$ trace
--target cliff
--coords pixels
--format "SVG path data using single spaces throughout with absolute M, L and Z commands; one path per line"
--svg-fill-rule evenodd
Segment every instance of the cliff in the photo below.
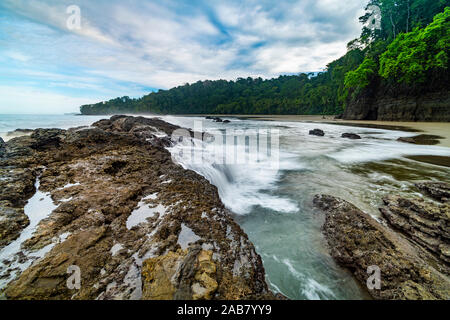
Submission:
M 370 88 L 353 100 L 349 101 L 343 115 L 343 119 L 348 120 L 368 120 L 391 121 L 408 121 L 413 122 L 417 121 L 432 122 L 450 122 L 450 92 L 447 88 L 439 91 L 420 93 L 404 91 L 398 92 L 381 88 L 370 89 Z

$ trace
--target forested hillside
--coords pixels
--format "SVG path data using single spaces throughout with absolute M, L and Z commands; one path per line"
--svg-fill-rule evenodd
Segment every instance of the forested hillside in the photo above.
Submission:
M 270 80 L 243 78 L 232 81 L 203 81 L 149 94 L 139 99 L 124 97 L 92 105 L 81 106 L 82 114 L 146 113 L 169 114 L 339 114 L 344 112 L 345 108 L 382 88 L 398 93 L 411 92 L 422 94 L 441 90 L 448 85 L 449 19 L 450 10 L 447 0 L 371 0 L 366 9 L 376 6 L 381 10 L 381 28 L 372 28 L 374 16 L 370 10 L 360 20 L 364 26 L 360 38 L 354 40 L 349 43 L 346 55 L 328 65 L 326 71 L 318 74 L 302 74 L 291 76 L 282 76 Z

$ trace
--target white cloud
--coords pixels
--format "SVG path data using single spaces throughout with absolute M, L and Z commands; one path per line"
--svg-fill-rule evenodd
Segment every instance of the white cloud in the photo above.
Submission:
M 203 2 L 202 6 L 168 0 L 164 1 L 72 0 L 2 0 L 2 5 L 11 12 L 35 23 L 26 26 L 33 31 L 25 30 L 8 45 L 9 58 L 23 64 L 24 69 L 30 69 L 30 63 L 44 70 L 51 68 L 56 77 L 47 76 L 48 81 L 55 81 L 61 71 L 77 69 L 82 70 L 82 76 L 63 76 L 69 78 L 52 83 L 54 87 L 61 87 L 64 83 L 68 86 L 100 91 L 103 79 L 119 82 L 127 82 L 148 87 L 165 88 L 207 79 L 234 79 L 238 77 L 259 76 L 266 78 L 277 76 L 281 73 L 295 73 L 321 70 L 330 62 L 345 53 L 347 42 L 358 36 L 360 31 L 358 19 L 367 0 L 302 0 L 271 3 L 267 1 L 254 0 L 240 1 L 235 0 Z M 75 3 L 81 7 L 82 29 L 71 33 L 66 27 L 66 7 Z
M 57 114 L 76 111 L 82 105 L 98 102 L 99 97 L 87 98 L 82 98 L 45 91 L 31 87 L 0 86 L 0 93 L 1 99 L 0 110 L 0 114 L 4 113 L 18 113 L 41 114 Z

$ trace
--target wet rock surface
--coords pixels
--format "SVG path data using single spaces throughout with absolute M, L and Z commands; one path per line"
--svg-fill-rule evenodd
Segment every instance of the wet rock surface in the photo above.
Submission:
M 220 200 L 217 189 L 201 176 L 174 163 L 165 147 L 177 143 L 169 137 L 178 127 L 157 119 L 137 117 L 115 116 L 108 120 L 101 120 L 89 128 L 36 130 L 29 136 L 12 139 L 6 145 L 4 157 L 0 159 L 1 182 L 0 197 L 0 219 L 15 221 L 16 227 L 10 227 L 15 223 L 0 224 L 1 244 L 9 246 L 28 222 L 23 210 L 28 199 L 34 195 L 36 178 L 40 184 L 39 190 L 50 196 L 56 208 L 43 219 L 29 238 L 21 243 L 19 252 L 0 263 L 0 282 L 6 299 L 262 299 L 274 297 L 267 288 L 262 261 L 247 236 L 235 222 Z M 80 290 L 67 287 L 68 268 L 76 265 L 81 271 Z M 20 264 L 25 265 L 23 269 L 14 266 Z
M 29 220 L 24 211 L 24 207 L 28 199 L 32 196 L 35 191 L 34 182 L 35 184 L 35 172 L 27 168 L 17 168 L 13 166 L 8 166 L 4 167 L 0 167 L 0 250 L 18 237 L 23 229 L 29 224 Z
M 392 226 L 401 231 L 411 239 L 419 244 L 434 254 L 440 259 L 442 264 L 450 264 L 450 204 L 442 204 L 440 205 L 420 199 L 407 199 L 397 196 L 388 196 L 383 199 L 385 207 L 379 209 L 383 215 Z M 450 269 L 443 267 L 441 269 L 449 273 Z
M 6 145 L 6 144 L 2 138 L 0 136 L 0 157 L 2 157 L 5 151 Z
M 450 184 L 442 182 L 421 182 L 416 184 L 416 187 L 426 194 L 435 199 L 442 202 L 446 202 L 450 201 Z
M 309 135 L 319 136 L 321 137 L 325 136 L 325 134 L 323 130 L 319 129 L 313 129 L 315 130 L 310 130 L 309 133 Z
M 398 138 L 398 141 L 406 143 L 421 145 L 436 145 L 440 143 L 440 139 L 444 139 L 443 137 L 434 135 L 429 135 L 421 134 L 423 135 L 419 135 L 411 137 L 402 137 Z
M 317 195 L 314 200 L 315 206 L 326 212 L 326 218 L 323 227 L 323 232 L 328 243 L 332 257 L 341 265 L 350 269 L 364 287 L 372 274 L 368 274 L 368 267 L 377 266 L 381 272 L 381 288 L 368 291 L 376 299 L 405 299 L 409 300 L 424 299 L 450 299 L 450 281 L 448 277 L 448 267 L 407 235 L 394 231 L 346 201 L 327 195 Z
M 344 138 L 350 139 L 353 140 L 358 140 L 362 139 L 361 136 L 358 135 L 353 133 L 343 133 L 341 137 Z

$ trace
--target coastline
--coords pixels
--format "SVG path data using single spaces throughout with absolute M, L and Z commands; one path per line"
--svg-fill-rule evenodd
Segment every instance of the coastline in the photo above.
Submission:
M 335 119 L 335 116 L 309 115 L 235 115 L 219 114 L 215 115 L 205 114 L 199 115 L 175 115 L 173 116 L 194 117 L 200 117 L 213 116 L 225 118 L 232 118 L 256 120 L 269 121 L 300 122 L 310 122 L 349 126 L 370 128 L 392 130 L 396 131 L 415 132 L 419 134 L 428 134 L 442 137 L 438 145 L 441 146 L 450 148 L 450 124 L 447 122 L 416 122 L 382 121 L 360 120 L 349 120 Z
M 5 213 L 15 210 L 15 229 L 7 230 L 11 236 L 2 244 L 16 249 L 23 247 L 24 256 L 17 260 L 3 260 L 4 284 L 13 279 L 5 288 L 5 297 L 9 299 L 134 299 L 164 300 L 173 299 L 269 299 L 284 298 L 269 289 L 262 259 L 252 241 L 221 200 L 216 186 L 197 173 L 184 169 L 172 161 L 170 153 L 165 149 L 175 143 L 168 137 L 179 127 L 161 120 L 138 117 L 115 116 L 110 119 L 102 119 L 89 128 L 57 129 L 37 129 L 29 136 L 15 139 L 4 146 L 5 156 L 0 157 L 0 167 L 5 173 L 0 194 L 11 201 L 0 208 Z M 449 272 L 445 264 L 449 256 L 445 226 L 448 222 L 448 183 L 416 184 L 442 203 L 402 198 L 384 198 L 380 210 L 392 226 L 388 228 L 357 208 L 328 196 L 316 196 L 314 204 L 326 214 L 323 232 L 331 247 L 330 256 L 344 268 L 350 268 L 362 286 L 365 282 L 365 269 L 372 261 L 360 256 L 360 252 L 392 252 L 389 256 L 375 255 L 377 265 L 394 277 L 384 285 L 381 292 L 368 292 L 376 299 L 393 299 L 400 296 L 406 299 L 447 299 L 449 295 L 445 274 Z M 89 285 L 74 296 L 65 287 L 65 266 L 77 265 L 89 273 L 83 273 L 83 281 Z M 26 201 L 32 202 L 42 197 L 55 204 L 44 219 L 37 221 L 24 206 Z M 23 231 L 27 224 L 39 226 L 32 236 Z M 13 274 L 25 259 L 35 263 L 23 266 L 23 273 Z M 355 243 L 348 242 L 347 230 L 354 227 Z M 413 240 L 401 239 L 395 228 L 404 228 L 403 233 Z M 409 280 L 402 277 L 406 271 L 420 275 Z M 415 208 L 420 208 L 427 218 L 417 218 Z M 41 286 L 50 275 L 54 284 Z M 358 234 L 361 225 L 371 232 Z M 342 220 L 341 207 L 350 218 Z M 24 215 L 30 216 L 30 222 L 23 221 Z M 357 223 L 347 224 L 357 217 Z M 388 244 L 387 249 L 377 243 Z M 432 274 L 430 279 L 421 274 Z M 24 188 L 31 192 L 23 195 Z M 20 203 L 11 202 L 19 197 Z
M 278 298 L 268 288 L 261 258 L 246 234 L 234 220 L 232 214 L 221 202 L 217 189 L 202 176 L 175 163 L 166 148 L 174 143 L 169 137 L 179 127 L 160 120 L 137 117 L 116 116 L 96 122 L 90 128 L 54 129 L 37 129 L 29 136 L 20 137 L 0 146 L 0 199 L 0 222 L 0 241 L 0 297 L 15 300 L 108 300 L 112 299 L 127 300 L 233 300 L 274 299 Z M 79 267 L 83 285 L 75 294 L 66 283 L 69 266 Z M 42 207 L 41 197 L 50 205 Z

